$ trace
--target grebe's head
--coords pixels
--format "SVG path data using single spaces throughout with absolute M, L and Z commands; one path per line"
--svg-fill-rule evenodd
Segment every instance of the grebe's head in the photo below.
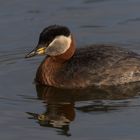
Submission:
M 69 48 L 71 44 L 71 35 L 70 31 L 67 27 L 58 25 L 52 25 L 50 26 L 49 26 L 43 30 L 40 34 L 39 41 L 37 47 L 30 52 L 30 53 L 26 55 L 26 58 L 33 57 L 31 56 L 46 54 L 50 56 L 57 56 L 62 54 L 66 52 Z

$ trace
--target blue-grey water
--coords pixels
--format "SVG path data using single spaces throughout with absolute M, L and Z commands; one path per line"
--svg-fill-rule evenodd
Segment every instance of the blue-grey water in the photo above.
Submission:
M 140 54 L 140 0 L 56 0 L 0 0 L 0 139 L 3 140 L 40 140 L 48 139 L 46 140 L 58 140 L 62 139 L 77 140 L 140 140 L 140 99 L 139 95 L 140 89 L 132 85 L 127 90 L 127 87 L 122 87 L 118 90 L 113 88 L 105 91 L 91 90 L 87 94 L 85 90 L 81 92 L 77 91 L 61 91 L 54 89 L 47 89 L 44 87 L 35 87 L 33 80 L 38 66 L 43 58 L 44 57 L 37 57 L 30 59 L 24 59 L 25 54 L 29 52 L 37 43 L 40 31 L 45 27 L 51 24 L 60 24 L 68 26 L 74 34 L 77 42 L 77 46 L 83 46 L 87 44 L 111 44 L 127 48 Z

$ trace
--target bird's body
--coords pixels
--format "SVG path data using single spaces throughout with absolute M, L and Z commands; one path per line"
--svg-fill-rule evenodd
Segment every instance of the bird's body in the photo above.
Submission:
M 36 78 L 35 78 L 37 82 L 41 84 L 46 85 L 52 86 L 60 88 L 85 88 L 93 86 L 108 86 L 124 84 L 132 82 L 136 82 L 140 81 L 140 55 L 122 48 L 106 45 L 94 45 L 86 46 L 82 48 L 75 48 L 75 42 L 72 36 L 71 37 L 71 41 L 67 49 L 62 53 L 61 54 L 58 49 L 57 52 L 53 53 L 51 48 L 51 52 L 50 49 L 49 48 L 48 52 L 50 51 L 52 54 L 45 58 L 39 67 L 37 71 Z M 62 47 L 63 45 L 67 46 L 67 41 L 66 39 L 64 44 L 62 42 Z M 60 54 L 54 55 L 55 54 L 59 52 Z
M 50 57 L 46 58 L 40 66 L 37 73 L 36 81 L 41 84 L 64 88 L 82 88 L 94 86 L 109 86 L 113 85 L 126 84 L 126 83 L 140 81 L 140 56 L 132 52 L 130 52 L 125 49 L 120 48 L 116 47 L 100 45 L 92 45 L 94 46 L 89 46 L 82 48 L 78 48 L 73 56 L 68 60 L 64 62 L 59 61 L 55 60 Z

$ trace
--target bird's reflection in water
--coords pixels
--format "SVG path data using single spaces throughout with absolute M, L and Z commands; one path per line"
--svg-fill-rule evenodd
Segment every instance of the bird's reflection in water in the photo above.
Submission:
M 38 120 L 38 123 L 42 126 L 46 127 L 50 127 L 57 128 L 58 133 L 62 135 L 70 136 L 71 134 L 69 132 L 69 123 L 74 120 L 75 114 L 74 109 L 72 108 L 74 108 L 73 104 L 69 103 L 68 104 L 64 104 L 58 103 L 59 104 L 55 103 L 57 104 L 49 103 L 51 104 L 47 104 L 46 108 L 46 112 L 42 113 L 43 114 L 38 114 L 29 112 L 27 113 L 33 117 L 30 117 L 30 119 L 34 119 Z
M 49 87 L 38 85 L 36 85 L 36 89 L 38 98 L 42 100 L 45 104 L 46 105 L 46 109 L 45 113 L 39 114 L 28 112 L 28 113 L 31 117 L 29 118 L 34 119 L 36 119 L 41 126 L 51 127 L 55 128 L 59 128 L 56 130 L 62 135 L 70 136 L 69 128 L 70 124 L 75 118 L 76 114 L 75 115 L 75 110 L 78 110 L 84 112 L 108 112 L 114 110 L 118 110 L 124 107 L 125 107 L 129 106 L 129 102 L 132 100 L 128 100 L 126 99 L 131 99 L 139 94 L 140 90 L 140 83 L 133 83 L 131 84 L 123 85 L 115 87 L 108 87 L 96 88 L 80 89 L 72 90 L 60 89 Z

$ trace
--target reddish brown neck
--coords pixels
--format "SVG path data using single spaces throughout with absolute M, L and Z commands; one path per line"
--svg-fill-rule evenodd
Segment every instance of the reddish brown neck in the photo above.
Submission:
M 75 42 L 72 36 L 72 41 L 69 49 L 63 54 L 56 56 L 46 57 L 39 67 L 36 75 L 36 81 L 42 84 L 47 85 L 52 85 L 57 87 L 59 82 L 56 82 L 61 80 L 60 78 L 59 80 L 60 76 L 58 77 L 57 74 L 60 70 L 63 65 L 63 63 L 70 59 L 74 54 L 76 48 L 75 47 Z
M 71 41 L 72 39 L 71 44 L 68 50 L 64 53 L 60 55 L 56 56 L 52 56 L 51 59 L 53 59 L 53 61 L 59 62 L 61 62 L 59 63 L 64 62 L 68 60 L 73 56 L 76 49 L 75 45 L 75 41 L 72 35 L 71 39 Z

